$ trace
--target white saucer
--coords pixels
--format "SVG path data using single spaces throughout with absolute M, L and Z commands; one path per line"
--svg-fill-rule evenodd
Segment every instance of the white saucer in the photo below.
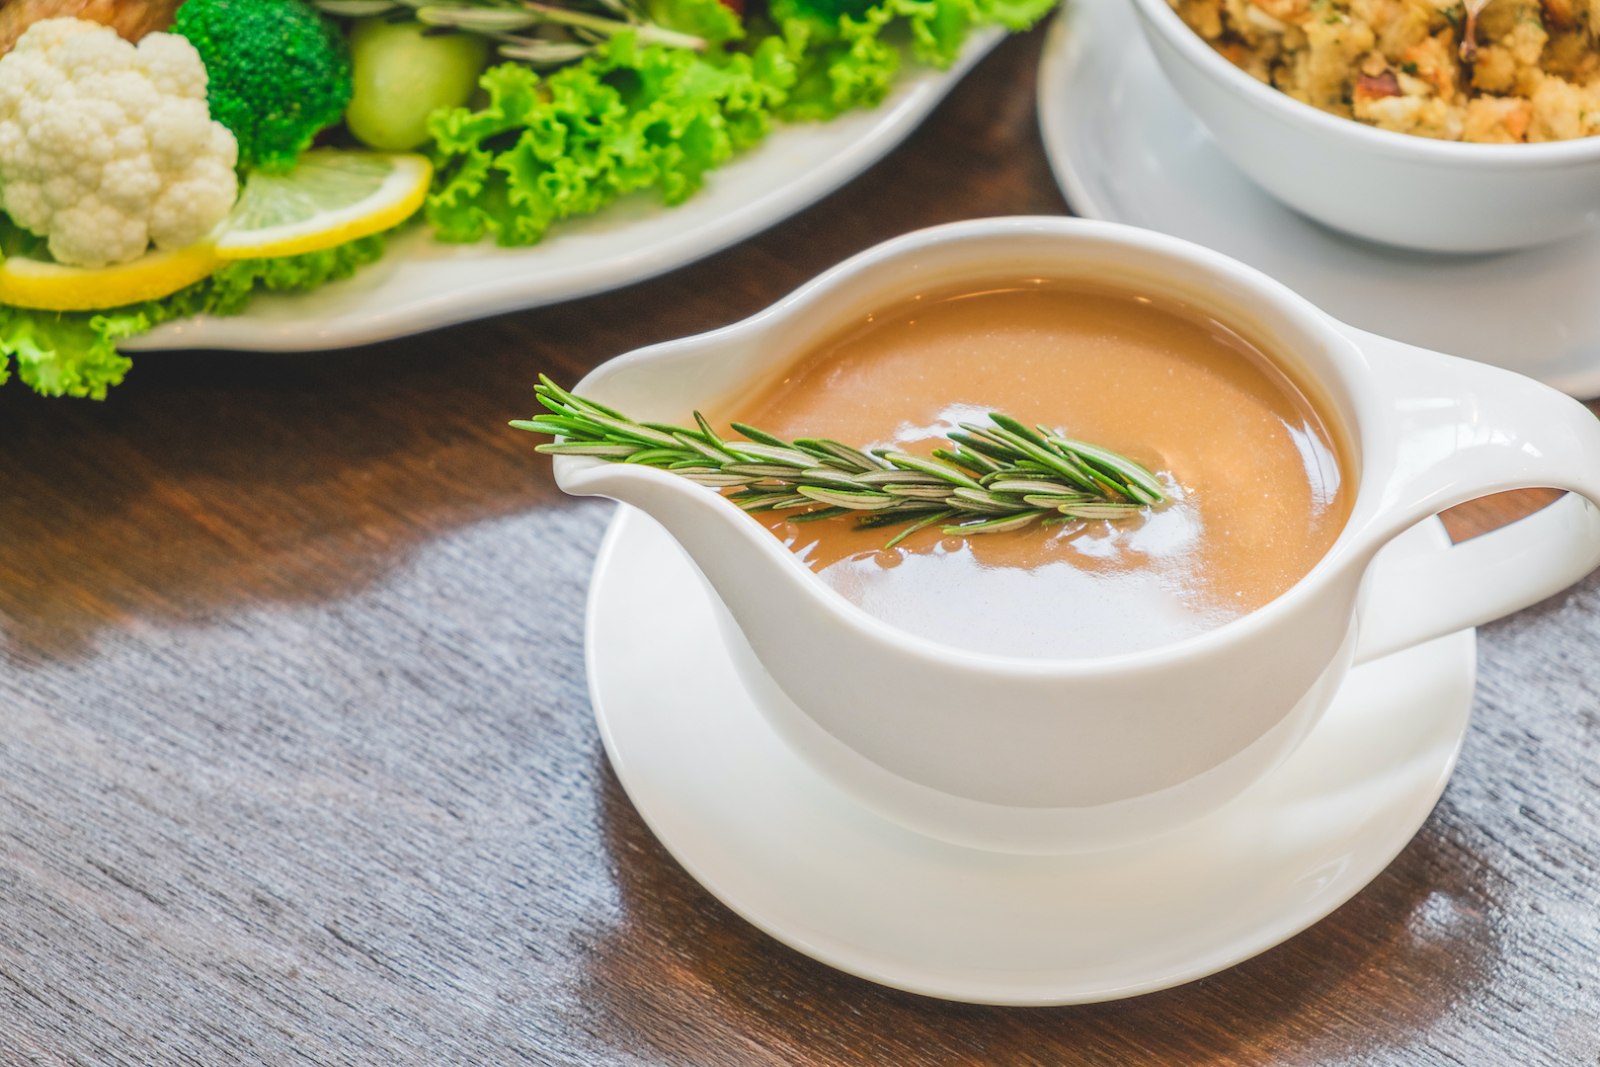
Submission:
M 957 1001 L 1024 1005 L 1086 1003 L 1140 994 L 1198 978 L 1262 952 L 1328 914 L 1374 878 L 1417 831 L 1445 787 L 1467 726 L 1475 672 L 1475 636 L 1464 631 L 1355 670 L 1324 720 L 1286 763 L 1226 807 L 1174 835 L 1114 852 L 1054 857 L 1017 856 L 960 848 L 912 833 L 854 804 L 783 745 L 753 705 L 722 645 L 708 591 L 685 555 L 652 519 L 623 507 L 600 548 L 590 595 L 586 640 L 590 691 L 604 744 L 617 775 L 649 827 L 684 868 L 727 906 L 775 938 L 831 966 L 889 986 Z M 1395 543 L 1390 552 L 1402 556 L 1445 544 L 1443 529 L 1434 521 Z
M 1600 277 L 1600 228 L 1555 246 L 1502 254 L 1452 257 L 1403 252 L 1343 237 L 1296 214 L 1251 182 L 1225 159 L 1160 71 L 1127 0 L 1069 0 L 1046 40 L 1038 82 L 1040 124 L 1050 164 L 1073 211 L 1087 217 L 1126 223 L 1186 238 L 1258 267 L 1345 322 L 1401 341 L 1518 370 L 1580 397 L 1600 396 L 1600 301 L 1594 298 L 1595 279 Z

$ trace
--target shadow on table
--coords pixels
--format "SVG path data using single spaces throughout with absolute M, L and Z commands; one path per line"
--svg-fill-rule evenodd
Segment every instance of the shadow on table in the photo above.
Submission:
M 1354 1061 L 1367 1052 L 1411 1048 L 1489 977 L 1496 965 L 1491 904 L 1471 856 L 1424 831 L 1376 881 L 1330 917 L 1285 944 L 1219 974 L 1167 991 L 1113 1003 L 1059 1008 L 1000 1008 L 953 1004 L 883 988 L 826 967 L 779 944 L 738 918 L 699 888 L 650 835 L 608 768 L 602 770 L 605 828 L 626 918 L 592 953 L 584 997 L 589 1032 L 606 1046 L 666 1064 L 742 1063 L 923 1064 L 1184 1064 Z
M 504 320 L 349 352 L 279 355 L 220 353 L 141 353 L 135 373 L 103 403 L 35 398 L 14 384 L 0 392 L 0 419 L 8 461 L 0 471 L 0 620 L 10 649 L 32 659 L 65 659 L 85 652 L 98 630 L 130 618 L 185 622 L 212 618 L 238 604 L 323 602 L 362 588 L 404 560 L 416 547 L 456 528 L 547 504 L 560 497 L 531 438 L 504 425 L 532 408 L 532 381 L 539 370 L 559 371 L 535 351 L 519 358 L 521 322 Z

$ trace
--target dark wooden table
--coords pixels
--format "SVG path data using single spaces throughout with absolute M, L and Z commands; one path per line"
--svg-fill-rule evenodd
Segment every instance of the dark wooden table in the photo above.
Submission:
M 1062 1009 L 971 1008 L 886 990 L 835 972 L 769 940 L 716 903 L 662 851 L 624 796 L 602 753 L 585 691 L 581 635 L 585 585 L 609 506 L 565 499 L 509 419 L 527 413 L 536 372 L 570 380 L 613 353 L 740 319 L 867 244 L 927 224 L 986 214 L 1064 212 L 1035 133 L 1033 83 L 1038 34 L 1002 45 L 909 142 L 852 186 L 757 239 L 661 279 L 602 296 L 355 351 L 312 355 L 150 354 L 105 404 L 37 400 L 14 385 L 0 393 L 0 1063 L 617 1064 L 1592 1064 L 1600 1062 L 1600 593 L 1596 581 L 1483 632 L 1479 698 L 1461 766 L 1433 817 L 1394 865 L 1335 915 L 1278 948 L 1210 979 L 1126 1002 Z M 1526 496 L 1457 515 L 1458 534 L 1484 528 L 1530 504 Z

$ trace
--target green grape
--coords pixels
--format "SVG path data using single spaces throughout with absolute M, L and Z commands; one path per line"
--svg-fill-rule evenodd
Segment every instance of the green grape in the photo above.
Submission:
M 422 24 L 371 19 L 357 23 L 350 35 L 354 91 L 344 119 L 352 134 L 366 145 L 379 150 L 400 151 L 417 147 L 428 141 L 427 119 L 436 109 L 460 106 L 469 99 L 488 60 L 486 40 L 464 33 L 425 35 Z

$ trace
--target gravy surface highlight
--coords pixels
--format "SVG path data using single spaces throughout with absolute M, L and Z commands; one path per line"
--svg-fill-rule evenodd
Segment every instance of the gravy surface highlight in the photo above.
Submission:
M 1338 537 L 1352 505 L 1339 447 L 1322 418 L 1286 375 L 1238 334 L 1177 304 L 1080 284 L 1029 281 L 1000 284 L 985 291 L 920 297 L 882 312 L 819 346 L 779 380 L 737 403 L 727 416 L 785 437 L 824 436 L 850 444 L 928 453 L 960 422 L 986 423 L 992 409 L 1125 454 L 1159 473 L 1170 500 L 1140 519 L 1084 522 L 963 538 L 924 529 L 891 550 L 881 548 L 899 528 L 856 530 L 850 517 L 796 525 L 777 514 L 756 515 L 840 593 L 891 625 L 949 645 L 1005 655 L 1071 659 L 1153 648 L 1207 630 L 1269 602 L 1306 574 Z

